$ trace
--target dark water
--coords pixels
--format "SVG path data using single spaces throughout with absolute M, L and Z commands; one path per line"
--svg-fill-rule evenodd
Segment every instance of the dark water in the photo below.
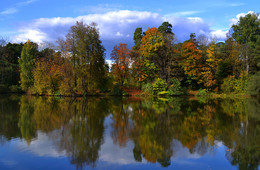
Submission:
M 98 98 L 94 97 L 85 99 L 31 97 L 23 96 L 0 96 L 0 169 L 110 169 L 227 169 L 258 169 L 260 162 L 260 99 L 236 99 L 214 100 L 181 98 L 163 99 L 142 99 Z

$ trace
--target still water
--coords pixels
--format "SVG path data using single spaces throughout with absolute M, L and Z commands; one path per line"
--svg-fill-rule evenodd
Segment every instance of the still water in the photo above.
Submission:
M 183 98 L 160 99 L 116 98 L 99 98 L 95 97 L 74 99 L 68 98 L 36 97 L 20 96 L 1 96 L 0 97 L 0 169 L 130 169 L 231 169 L 258 169 L 260 162 L 260 99 L 221 99 L 216 100 Z

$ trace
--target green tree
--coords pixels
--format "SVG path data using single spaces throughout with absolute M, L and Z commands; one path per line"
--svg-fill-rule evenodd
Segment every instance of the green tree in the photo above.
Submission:
M 234 25 L 232 25 L 232 29 L 233 31 L 232 36 L 236 41 L 242 45 L 242 48 L 241 53 L 244 58 L 246 67 L 245 69 L 247 72 L 248 73 L 252 70 L 253 60 L 253 56 L 249 54 L 251 54 L 250 50 L 250 46 L 252 46 L 256 44 L 260 34 L 260 23 L 259 14 L 254 13 L 250 13 L 243 17 L 240 17 L 238 23 Z
M 100 88 L 102 81 L 104 78 L 105 72 L 104 47 L 102 46 L 98 30 L 95 23 L 93 23 L 90 25 L 86 25 L 82 22 L 76 22 L 76 25 L 72 26 L 69 32 L 66 37 L 66 41 L 60 41 L 62 45 L 59 45 L 66 51 L 62 53 L 70 57 L 71 62 L 73 66 L 74 82 L 75 89 L 77 93 L 82 94 L 92 91 L 96 90 L 96 89 Z
M 37 46 L 28 40 L 25 44 L 22 50 L 21 57 L 19 60 L 20 73 L 21 85 L 22 90 L 26 91 L 31 87 L 32 87 L 34 83 L 33 72 L 33 71 L 35 67 L 35 60 L 37 53 Z
M 133 48 L 136 50 L 138 50 L 140 48 L 142 37 L 144 36 L 142 30 L 142 28 L 138 27 L 140 28 L 136 28 L 134 34 L 133 41 L 134 39 L 134 44 L 135 44 Z
M 18 85 L 19 83 L 19 69 L 18 58 L 20 58 L 23 45 L 22 43 L 18 44 L 14 43 L 8 43 L 4 46 L 0 47 L 0 60 L 1 70 L 0 84 L 5 84 L 9 86 L 12 85 Z
M 174 34 L 172 31 L 172 25 L 168 22 L 163 22 L 161 26 L 158 27 L 158 31 L 163 35 L 163 41 L 164 41 L 163 45 L 158 51 L 158 60 L 156 61 L 156 65 L 158 65 L 159 71 L 159 77 L 166 80 L 167 83 L 170 84 L 171 72 L 171 66 L 176 59 L 177 59 L 175 53 L 173 45 L 173 42 L 175 38 Z

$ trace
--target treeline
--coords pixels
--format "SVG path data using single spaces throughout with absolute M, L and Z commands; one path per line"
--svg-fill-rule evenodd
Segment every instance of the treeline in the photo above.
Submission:
M 111 59 L 113 62 L 111 69 L 105 61 L 105 50 L 100 39 L 99 32 L 95 24 L 86 25 L 82 22 L 77 22 L 75 26 L 72 26 L 65 40 L 61 39 L 58 40 L 58 50 L 47 48 L 39 52 L 37 45 L 29 41 L 24 44 L 8 44 L 0 46 L 1 68 L 1 89 L 7 88 L 18 91 L 20 86 L 23 91 L 33 94 L 46 95 L 66 95 L 70 96 L 83 95 L 90 95 L 103 93 L 115 95 L 119 95 L 126 94 L 125 89 L 130 87 L 142 89 L 145 94 L 162 95 L 186 95 L 188 90 L 199 90 L 199 94 L 204 95 L 210 92 L 217 93 L 227 93 L 244 94 L 247 92 L 252 95 L 258 95 L 260 91 L 260 25 L 259 14 L 252 13 L 240 18 L 237 24 L 232 26 L 225 42 L 217 42 L 213 40 L 209 40 L 204 34 L 197 37 L 194 33 L 190 33 L 190 38 L 182 43 L 176 43 L 176 38 L 171 24 L 167 22 L 162 23 L 158 28 L 155 27 L 147 29 L 144 33 L 142 28 L 136 28 L 133 39 L 135 45 L 129 50 L 127 44 L 121 43 L 115 46 L 111 54 Z
M 258 14 L 253 13 L 240 18 L 237 24 L 232 26 L 225 42 L 217 42 L 213 40 L 209 40 L 204 34 L 197 37 L 194 33 L 190 33 L 190 39 L 180 43 L 175 43 L 176 38 L 171 23 L 165 22 L 157 28 L 153 27 L 143 32 L 142 28 L 136 28 L 134 35 L 134 47 L 130 50 L 126 48 L 126 44 L 121 44 L 115 47 L 111 55 L 114 62 L 112 69 L 112 74 L 120 85 L 131 85 L 140 87 L 149 94 L 162 95 L 179 95 L 187 93 L 187 89 L 192 90 L 199 90 L 199 95 L 206 95 L 210 92 L 215 93 L 227 93 L 244 94 L 247 92 L 252 95 L 260 94 L 260 22 Z

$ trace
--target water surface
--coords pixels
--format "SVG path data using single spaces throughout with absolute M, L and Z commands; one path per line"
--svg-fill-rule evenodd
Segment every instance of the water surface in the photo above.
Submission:
M 168 169 L 258 169 L 260 162 L 260 99 L 216 99 L 212 100 L 206 99 L 174 98 L 168 99 L 100 98 L 95 97 L 74 99 L 70 98 L 36 97 L 24 96 L 6 96 L 0 95 L 0 169 Z

